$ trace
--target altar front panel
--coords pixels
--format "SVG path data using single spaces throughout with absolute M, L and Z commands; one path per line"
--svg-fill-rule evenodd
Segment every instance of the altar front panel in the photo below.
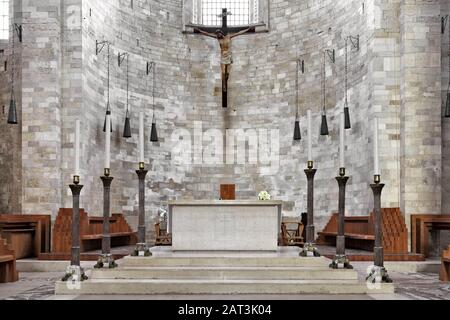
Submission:
M 172 234 L 172 245 L 174 251 L 278 251 L 278 238 L 281 220 L 281 202 L 271 201 L 270 203 L 237 201 L 214 201 L 212 202 L 199 202 L 195 203 L 175 202 L 170 204 L 169 223 Z

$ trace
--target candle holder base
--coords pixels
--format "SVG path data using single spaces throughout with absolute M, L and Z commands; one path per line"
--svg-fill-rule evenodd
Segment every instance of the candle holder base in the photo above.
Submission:
M 106 268 L 113 269 L 117 267 L 119 267 L 118 266 L 113 257 L 111 254 L 102 254 L 99 258 L 96 265 L 93 267 L 96 269 Z
M 372 266 L 369 272 L 368 271 L 368 276 L 366 277 L 366 281 L 372 283 L 376 284 L 377 283 L 393 283 L 393 281 L 389 276 L 387 271 L 385 267 L 376 266 Z
M 138 243 L 131 256 L 136 257 L 151 257 L 152 255 L 151 250 L 150 252 L 149 246 L 145 243 Z
M 314 243 L 305 243 L 304 247 L 303 248 L 300 253 L 300 257 L 321 257 L 321 255 L 318 250 L 318 249 Z
M 67 267 L 65 276 L 62 279 L 63 282 L 70 282 L 73 284 L 87 280 L 88 280 L 88 278 L 85 273 L 83 268 L 79 267 L 81 266 L 76 266 L 72 265 L 72 266 Z
M 353 266 L 351 265 L 349 260 L 347 256 L 345 255 L 335 255 L 335 256 L 332 261 L 332 263 L 328 266 L 332 269 L 353 269 Z

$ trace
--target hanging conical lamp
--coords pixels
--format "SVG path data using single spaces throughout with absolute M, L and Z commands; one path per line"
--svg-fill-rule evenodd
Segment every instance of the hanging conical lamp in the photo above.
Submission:
M 345 129 L 351 129 L 351 122 L 349 108 L 347 105 L 344 109 L 345 123 Z
M 18 124 L 17 110 L 16 106 L 16 102 L 14 98 L 12 97 L 10 101 L 9 113 L 8 114 L 8 119 L 7 123 L 15 125 Z
M 294 140 L 296 141 L 300 141 L 302 139 L 301 134 L 300 123 L 299 119 L 296 119 L 294 129 Z
M 328 126 L 327 117 L 325 113 L 325 111 L 322 116 L 321 131 L 321 135 L 323 136 L 327 136 L 329 135 L 329 131 Z
M 446 118 L 450 118 L 450 92 L 447 93 L 446 105 L 445 112 L 445 116 Z
M 158 136 L 156 124 L 156 119 L 154 114 L 153 117 L 151 131 L 151 142 L 157 142 L 159 141 Z
M 108 115 L 112 116 L 111 115 L 111 111 L 109 110 L 107 110 L 105 117 L 104 123 L 103 132 L 106 132 L 106 120 Z M 113 132 L 112 126 L 113 127 L 112 123 L 112 119 L 110 116 L 111 126 L 111 132 Z
M 131 128 L 131 123 L 129 113 L 129 111 L 128 110 L 126 115 L 125 122 L 123 136 L 125 138 L 130 138 L 132 137 Z

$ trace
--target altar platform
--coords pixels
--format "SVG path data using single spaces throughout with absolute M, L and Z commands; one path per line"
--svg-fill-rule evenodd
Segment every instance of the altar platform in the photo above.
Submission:
M 223 294 L 227 295 L 240 294 L 389 294 L 394 293 L 394 284 L 383 284 L 376 286 L 369 285 L 359 279 L 356 270 L 333 270 L 329 268 L 330 259 L 322 257 L 317 258 L 313 257 L 303 258 L 299 257 L 299 248 L 282 247 L 276 252 L 173 252 L 171 247 L 157 247 L 151 249 L 154 255 L 150 257 L 126 257 L 118 261 L 119 267 L 115 269 L 105 269 L 93 270 L 88 273 L 89 280 L 75 284 L 58 281 L 54 290 L 57 295 L 158 295 Z

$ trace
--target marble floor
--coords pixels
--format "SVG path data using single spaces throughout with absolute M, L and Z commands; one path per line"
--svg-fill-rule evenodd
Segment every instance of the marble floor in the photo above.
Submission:
M 389 272 L 395 283 L 396 289 L 395 294 L 389 295 L 280 295 L 276 296 L 268 295 L 249 295 L 231 296 L 227 295 L 221 296 L 216 295 L 212 296 L 54 296 L 54 283 L 63 275 L 59 272 L 34 272 L 32 273 L 20 273 L 20 282 L 9 284 L 0 284 L 0 299 L 3 300 L 169 300 L 237 300 L 309 300 L 313 299 L 330 300 L 373 300 L 377 299 L 390 300 L 450 300 L 450 283 L 443 283 L 438 280 L 438 274 L 429 272 L 423 273 L 393 272 Z M 363 279 L 369 264 L 367 263 L 358 262 L 353 264 L 361 279 Z

